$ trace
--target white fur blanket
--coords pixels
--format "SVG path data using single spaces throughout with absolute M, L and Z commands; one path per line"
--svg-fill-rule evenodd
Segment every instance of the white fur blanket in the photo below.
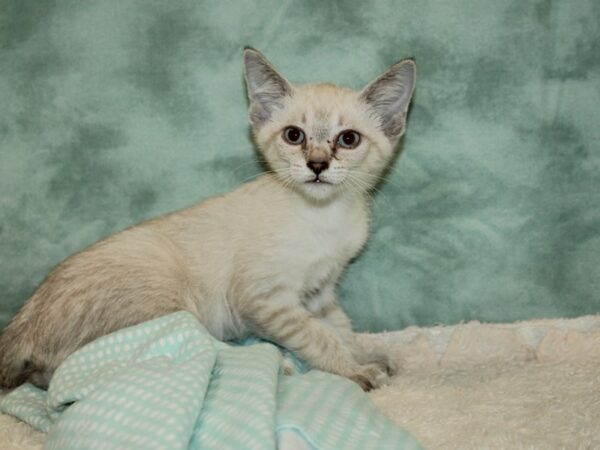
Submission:
M 371 398 L 381 411 L 410 432 L 427 448 L 600 448 L 600 316 L 587 316 L 576 319 L 533 321 L 504 325 L 482 324 L 475 322 L 449 327 L 420 328 L 412 327 L 402 331 L 362 336 L 377 346 L 385 346 L 404 369 L 391 384 L 371 393 Z M 43 435 L 10 417 L 0 415 L 0 449 L 37 449 L 43 446 Z

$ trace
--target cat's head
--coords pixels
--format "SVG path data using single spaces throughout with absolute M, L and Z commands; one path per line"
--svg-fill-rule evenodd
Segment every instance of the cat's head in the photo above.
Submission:
M 250 47 L 244 50 L 244 66 L 250 105 L 249 111 L 250 119 L 259 148 L 271 168 L 283 182 L 293 187 L 310 199 L 325 201 L 343 192 L 366 191 L 375 185 L 380 175 L 392 158 L 395 145 L 404 132 L 407 112 L 415 85 L 416 67 L 412 59 L 403 60 L 393 65 L 389 69 L 360 91 L 356 91 L 327 84 L 293 85 L 275 70 L 261 53 Z

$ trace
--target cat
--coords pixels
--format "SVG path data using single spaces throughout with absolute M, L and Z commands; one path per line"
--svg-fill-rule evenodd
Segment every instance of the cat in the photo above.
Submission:
M 0 338 L 0 385 L 9 388 L 27 381 L 46 389 L 56 367 L 70 354 L 99 336 L 182 309 L 191 313 L 218 339 L 227 340 L 253 334 L 294 351 L 312 367 L 353 379 L 366 391 L 381 385 L 395 368 L 383 352 L 362 347 L 336 298 L 335 286 L 343 270 L 364 246 L 368 233 L 368 194 L 393 157 L 397 142 L 405 130 L 406 116 L 415 86 L 416 66 L 413 58 L 399 61 L 359 92 L 331 84 L 294 85 L 281 75 L 259 51 L 246 46 L 243 55 L 251 127 L 260 152 L 271 171 L 227 194 L 211 198 L 192 207 L 141 223 L 109 237 L 73 255 L 55 267 L 4 330 Z

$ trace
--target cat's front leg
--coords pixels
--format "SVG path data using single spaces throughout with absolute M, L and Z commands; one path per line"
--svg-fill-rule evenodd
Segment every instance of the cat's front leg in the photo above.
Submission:
M 266 339 L 274 342 L 296 353 L 309 364 L 315 368 L 346 377 L 356 382 L 366 391 L 380 386 L 387 376 L 376 365 L 361 365 L 355 359 L 350 348 L 343 341 L 337 333 L 319 320 L 303 307 L 301 302 L 292 291 L 279 294 L 264 298 L 254 300 L 243 308 L 243 316 L 247 325 L 253 332 Z
M 330 327 L 335 331 L 351 350 L 356 361 L 361 364 L 376 364 L 382 368 L 390 376 L 398 373 L 398 366 L 384 349 L 376 348 L 366 345 L 364 341 L 358 338 L 357 334 L 352 329 L 351 321 L 341 308 L 337 302 L 334 286 L 328 286 L 319 293 L 320 297 L 316 303 L 321 307 L 314 312 L 315 317 Z

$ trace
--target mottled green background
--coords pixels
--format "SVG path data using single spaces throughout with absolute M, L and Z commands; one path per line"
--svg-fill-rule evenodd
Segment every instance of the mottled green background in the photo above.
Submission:
M 55 264 L 78 249 L 138 221 L 188 205 L 207 196 L 232 189 L 259 172 L 249 133 L 241 68 L 241 49 L 248 44 L 262 50 L 291 81 L 329 80 L 359 88 L 401 57 L 417 57 L 418 86 L 401 155 L 375 199 L 372 238 L 366 250 L 347 272 L 341 288 L 345 306 L 360 329 L 380 330 L 474 319 L 497 321 L 577 315 L 600 312 L 600 2 L 594 0 L 295 1 L 62 1 L 0 0 L 0 323 L 5 323 Z

